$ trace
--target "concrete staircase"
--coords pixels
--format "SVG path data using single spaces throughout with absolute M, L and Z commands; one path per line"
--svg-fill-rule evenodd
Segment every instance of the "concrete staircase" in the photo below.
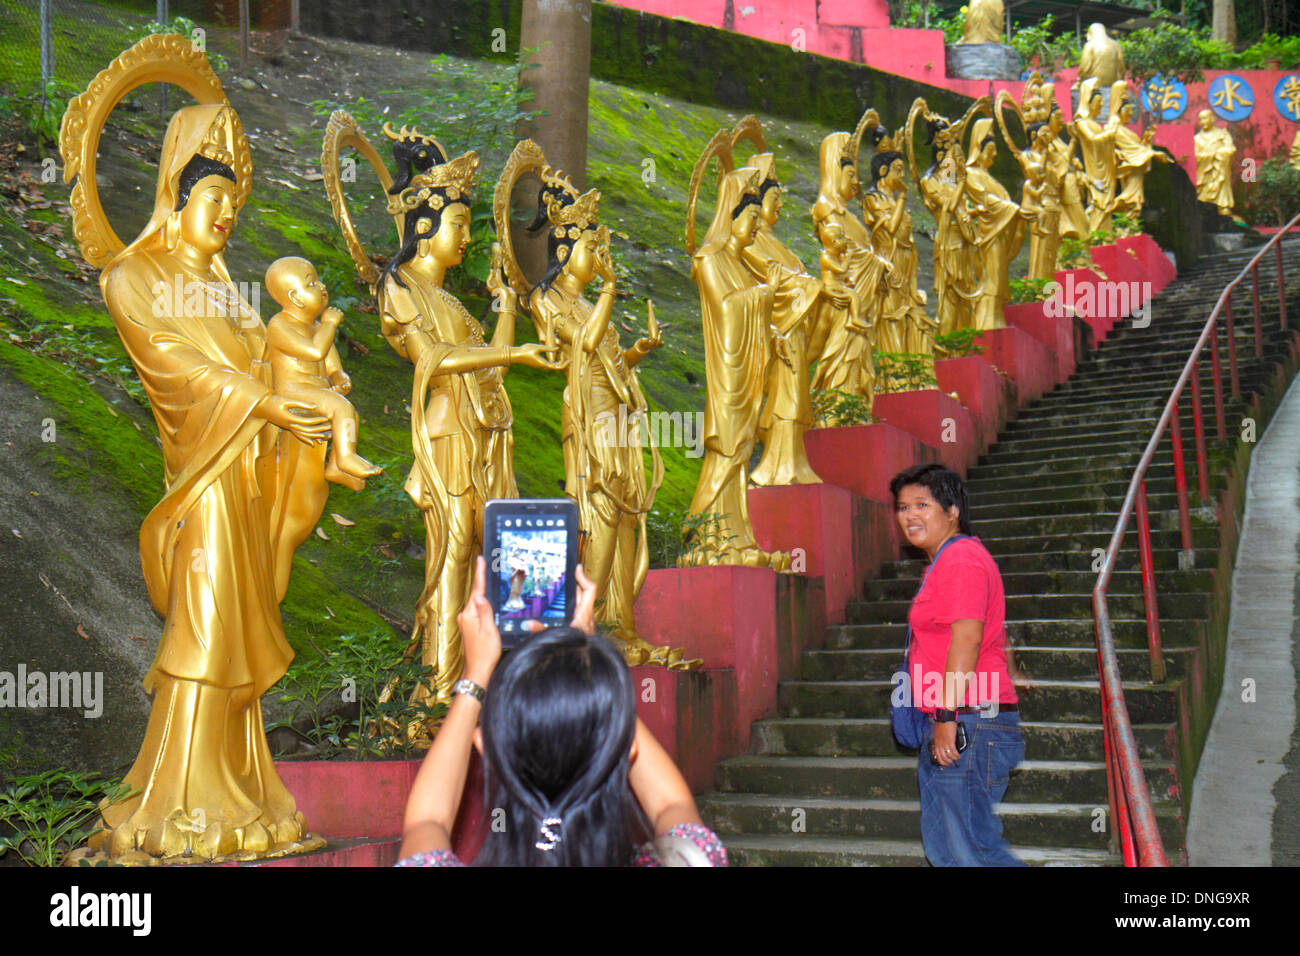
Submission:
M 1007 629 L 1024 682 L 1018 684 L 1027 758 L 1012 778 L 1001 812 L 1007 837 L 1025 862 L 1046 865 L 1118 865 L 1121 859 L 1109 852 L 1107 793 L 1090 593 L 1134 467 L 1219 292 L 1249 258 L 1249 252 L 1216 257 L 1168 287 L 1153 303 L 1151 326 L 1139 330 L 1126 322 L 1080 365 L 1073 379 L 1024 411 L 968 474 L 975 531 L 999 563 L 1007 596 Z M 890 677 L 901 661 L 905 616 L 923 565 L 917 554 L 888 564 L 848 612 L 848 623 L 830 629 L 824 648 L 803 653 L 799 678 L 779 685 L 779 716 L 754 723 L 751 753 L 720 764 L 714 792 L 700 798 L 701 811 L 725 842 L 734 863 L 754 865 L 924 865 L 914 756 L 895 745 L 888 724 Z M 1148 477 L 1162 632 L 1169 677 L 1164 685 L 1151 685 L 1135 533 L 1130 530 L 1109 592 L 1128 706 L 1167 851 L 1176 863 L 1184 838 L 1171 751 L 1180 684 L 1209 611 L 1220 534 L 1212 505 L 1194 510 L 1196 569 L 1179 571 L 1176 491 L 1167 436 Z M 1236 298 L 1237 344 L 1243 400 L 1230 400 L 1226 343 L 1220 334 L 1229 443 L 1210 442 L 1212 498 L 1224 476 L 1227 449 L 1236 443 L 1252 390 L 1263 386 L 1290 339 L 1275 328 L 1276 294 L 1264 296 L 1265 360 L 1256 362 L 1248 285 Z M 1193 507 L 1197 505 L 1190 390 L 1180 409 Z M 1300 239 L 1285 243 L 1290 290 L 1300 290 Z M 1202 383 L 1207 436 L 1214 436 L 1213 388 L 1206 361 Z M 1300 297 L 1289 294 L 1291 325 L 1300 328 Z

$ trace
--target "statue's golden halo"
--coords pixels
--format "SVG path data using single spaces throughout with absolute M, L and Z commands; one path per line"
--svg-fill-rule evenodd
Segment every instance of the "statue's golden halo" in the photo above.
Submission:
M 115 59 L 91 81 L 86 90 L 70 101 L 62 119 L 58 146 L 64 163 L 64 182 L 73 184 L 70 200 L 74 224 L 74 234 L 85 261 L 97 268 L 104 268 L 125 246 L 107 219 L 100 200 L 96 178 L 97 154 L 104 126 L 116 105 L 130 92 L 148 83 L 167 83 L 188 92 L 200 105 L 229 105 L 220 82 L 204 54 L 188 38 L 173 34 L 159 34 L 145 37 Z M 238 180 L 235 199 L 236 211 L 242 207 L 251 192 L 252 176 L 251 152 L 237 115 L 232 108 L 229 112 L 234 149 L 230 164 Z
M 754 145 L 756 154 L 765 153 L 767 149 L 761 122 L 757 116 L 751 114 L 740 119 L 731 130 L 719 129 L 706 145 L 693 169 L 689 189 L 685 237 L 687 255 L 693 255 L 696 247 L 696 213 L 700 191 L 705 173 L 715 157 L 719 162 L 718 178 L 720 182 L 724 175 L 736 168 L 735 149 L 742 139 L 747 139 Z

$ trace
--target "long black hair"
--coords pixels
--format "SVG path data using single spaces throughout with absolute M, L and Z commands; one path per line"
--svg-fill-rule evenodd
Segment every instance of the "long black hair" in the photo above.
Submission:
M 581 237 L 581 233 L 577 239 L 568 237 L 568 227 L 552 227 L 548 215 L 547 199 L 568 203 L 572 201 L 572 197 L 559 186 L 544 186 L 539 193 L 537 211 L 533 222 L 526 227 L 529 232 L 535 234 L 543 228 L 548 228 L 547 255 L 547 271 L 530 292 L 537 291 L 545 292 L 559 275 L 575 244 Z M 562 260 L 559 251 L 563 246 L 567 251 Z M 555 235 L 558 228 L 561 232 L 560 236 Z M 590 224 L 585 228 L 592 228 Z
M 394 282 L 402 288 L 408 288 L 396 271 L 399 266 L 411 260 L 415 255 L 419 241 L 431 237 L 437 233 L 440 227 L 442 211 L 449 205 L 445 199 L 441 208 L 435 209 L 427 199 L 406 213 L 404 219 L 403 242 L 398 251 L 381 271 L 375 288 L 381 288 L 386 278 L 391 276 Z M 418 231 L 418 224 L 421 218 L 431 221 L 429 228 L 423 231 Z
M 504 811 L 504 832 L 493 826 L 475 863 L 499 866 L 622 866 L 630 863 L 637 847 L 654 834 L 627 781 L 636 722 L 635 687 L 631 672 L 610 640 L 566 627 L 549 629 L 506 654 L 493 677 L 482 714 L 483 750 L 489 806 Z
M 936 118 L 927 120 L 927 133 L 925 144 L 932 146 L 931 164 L 924 174 L 923 178 L 932 176 L 937 170 L 949 150 L 948 146 L 935 142 L 937 134 L 949 128 L 950 124 L 940 116 Z
M 954 506 L 958 508 L 958 531 L 967 535 L 973 534 L 970 518 L 970 508 L 967 488 L 963 479 L 955 472 L 940 464 L 930 463 L 909 467 L 894 476 L 889 485 L 891 495 L 896 501 L 901 490 L 907 486 L 916 485 L 926 488 L 934 499 L 945 511 Z
M 403 244 L 381 272 L 376 287 L 382 287 L 385 278 L 391 276 L 398 286 L 406 288 L 396 271 L 398 267 L 414 258 L 419 241 L 434 236 L 440 227 L 442 211 L 448 205 L 444 190 L 435 189 L 427 199 L 405 214 L 403 225 Z M 446 162 L 448 157 L 438 146 L 417 137 L 393 140 L 392 150 L 397 169 L 397 177 L 386 192 L 395 197 L 408 188 L 414 176 Z M 422 233 L 416 229 L 420 218 L 430 219 L 432 226 Z M 443 202 L 436 210 L 428 201 L 434 195 L 442 196 Z

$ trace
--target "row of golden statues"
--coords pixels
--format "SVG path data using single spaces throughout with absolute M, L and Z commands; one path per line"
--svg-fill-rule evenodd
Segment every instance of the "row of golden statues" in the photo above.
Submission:
M 291 256 L 272 263 L 264 282 L 280 309 L 267 324 L 237 291 L 223 253 L 252 188 L 252 156 L 240 123 L 203 55 L 182 37 L 156 34 L 123 53 L 68 105 L 60 137 L 78 242 L 87 261 L 100 269 L 103 298 L 151 402 L 164 452 L 166 494 L 143 523 L 140 548 L 150 599 L 166 623 L 145 687 L 155 696 L 145 740 L 126 782 L 137 794 L 103 811 L 106 827 L 93 841 L 98 854 L 121 862 L 254 857 L 300 852 L 318 846 L 276 773 L 262 727 L 260 697 L 283 675 L 292 656 L 279 619 L 294 552 L 318 522 L 332 481 L 359 491 L 378 470 L 357 453 L 358 420 L 333 340 L 340 316 L 310 262 Z M 1141 177 L 1154 155 L 1143 138 L 1121 138 L 1123 106 L 1103 129 L 1092 111 L 1064 125 L 1046 84 L 1034 78 L 1021 101 L 980 99 L 956 122 L 935 114 L 919 99 L 893 135 L 869 109 L 853 132 L 833 132 L 821 143 L 819 191 L 810 218 L 822 252 L 814 275 L 776 235 L 784 198 L 775 161 L 753 116 L 714 136 L 693 171 L 685 241 L 700 298 L 708 386 L 701 474 L 690 508 L 682 566 L 736 564 L 790 571 L 790 555 L 760 547 L 747 514 L 748 487 L 819 482 L 803 449 L 815 388 L 872 401 L 876 350 L 933 356 L 937 333 L 1001 327 L 1010 265 L 1029 231 L 1035 274 L 1051 274 L 1057 242 L 1141 201 Z M 585 568 L 602 595 L 599 621 L 632 662 L 691 668 L 680 649 L 652 645 L 639 634 L 632 610 L 648 569 L 647 518 L 664 475 L 657 448 L 609 441 L 599 424 L 621 411 L 634 423 L 649 412 L 637 369 L 664 342 L 651 306 L 646 334 L 625 348 L 610 320 L 619 287 L 596 191 L 579 192 L 531 140 L 517 144 L 496 185 L 493 207 L 497 236 L 488 288 L 499 314 L 491 337 L 443 282 L 470 244 L 476 153 L 451 156 L 433 136 L 386 125 L 395 174 L 346 112 L 335 112 L 325 130 L 322 161 L 328 199 L 358 273 L 376 299 L 382 334 L 414 370 L 410 408 L 414 464 L 404 486 L 425 520 L 426 566 L 414 627 L 435 680 L 419 697 L 445 702 L 464 664 L 455 616 L 467 601 L 486 499 L 515 497 L 511 403 L 503 379 L 514 364 L 566 375 L 561 413 L 566 492 L 579 504 Z M 133 242 L 119 240 L 103 212 L 95 176 L 98 144 L 110 110 L 129 91 L 151 81 L 178 85 L 198 101 L 173 115 L 163 142 L 153 214 Z M 398 243 L 382 269 L 363 247 L 343 196 L 339 159 L 346 149 L 358 150 L 381 181 Z M 512 250 L 510 197 L 529 175 L 541 183 L 530 229 L 547 236 L 547 269 L 536 285 L 526 279 Z M 907 170 L 936 221 L 934 319 L 917 284 L 918 252 L 906 199 Z M 1020 205 L 994 177 L 995 119 L 1027 175 Z M 718 188 L 707 232 L 695 242 L 695 207 L 715 161 Z M 200 303 L 174 301 L 159 293 L 184 280 L 208 291 Z M 514 344 L 519 310 L 531 317 L 539 342 Z M 1003 112 L 1019 112 L 1030 142 L 1015 147 Z M 923 122 L 932 156 L 920 174 L 914 138 Z M 857 176 L 864 139 L 872 151 L 866 190 Z M 754 149 L 742 165 L 735 156 L 743 141 Z

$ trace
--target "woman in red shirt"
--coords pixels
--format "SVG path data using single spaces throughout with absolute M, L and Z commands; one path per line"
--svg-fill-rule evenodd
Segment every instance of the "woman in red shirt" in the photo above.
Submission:
M 988 551 L 970 532 L 968 495 L 961 476 L 941 465 L 927 464 L 906 469 L 890 481 L 899 525 L 907 542 L 926 552 L 930 562 L 909 613 L 908 678 L 915 705 L 931 718 L 918 763 L 923 839 L 927 857 L 933 865 L 1024 865 L 1011 852 L 993 807 L 1003 798 L 1011 770 L 1023 760 L 1024 746 L 1019 726 L 1018 700 L 1008 668 L 1005 627 L 1005 597 L 999 570 Z

